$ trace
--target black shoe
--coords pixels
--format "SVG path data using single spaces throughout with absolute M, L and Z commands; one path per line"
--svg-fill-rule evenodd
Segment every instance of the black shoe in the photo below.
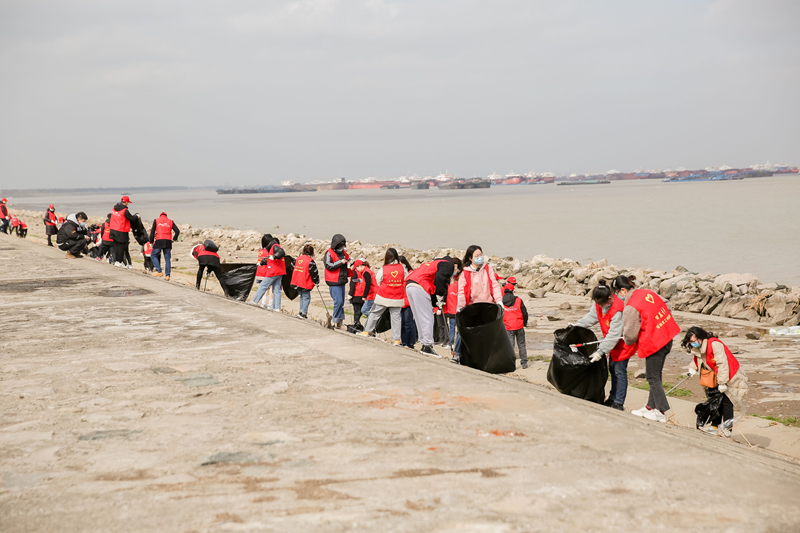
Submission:
M 606 406 L 610 407 L 615 403 L 613 399 L 609 397 L 603 403 L 604 406 Z
M 528 367 L 527 361 L 526 363 L 521 363 L 521 368 L 523 369 L 527 369 Z
M 458 355 L 454 355 L 450 360 L 450 362 L 455 364 L 460 365 L 460 356 Z
M 441 358 L 441 357 L 433 348 L 433 346 L 429 345 L 425 345 L 421 348 L 420 352 L 424 354 L 430 355 L 437 358 Z
M 624 406 L 621 404 L 614 402 L 609 406 L 612 408 L 617 410 L 624 411 Z

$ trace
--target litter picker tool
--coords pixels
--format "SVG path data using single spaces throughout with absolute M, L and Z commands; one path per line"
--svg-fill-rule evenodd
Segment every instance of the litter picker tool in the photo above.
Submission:
M 329 312 L 328 311 L 327 306 L 318 285 L 317 286 L 318 292 L 323 304 L 323 306 L 325 310 L 327 318 L 326 324 L 326 328 L 330 329 L 334 329 L 332 325 L 332 318 Z
M 677 388 L 691 376 L 687 376 L 679 382 L 673 387 L 668 391 L 664 394 L 667 395 L 668 395 Z
M 578 352 L 577 348 L 590 345 L 597 344 L 601 343 L 607 340 L 618 340 L 622 339 L 622 337 L 619 337 L 615 338 L 607 338 L 595 341 L 583 343 L 569 345 L 570 349 L 574 352 Z

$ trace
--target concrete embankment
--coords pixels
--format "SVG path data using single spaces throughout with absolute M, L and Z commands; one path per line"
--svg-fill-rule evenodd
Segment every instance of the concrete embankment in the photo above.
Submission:
M 503 376 L 491 376 L 379 343 L 320 328 L 316 325 L 87 260 L 67 261 L 60 252 L 0 235 L 0 289 L 5 319 L 0 338 L 4 359 L 0 385 L 3 422 L 0 432 L 0 513 L 4 531 L 609 531 L 792 531 L 800 528 L 800 467 L 783 457 L 670 425 L 658 425 Z

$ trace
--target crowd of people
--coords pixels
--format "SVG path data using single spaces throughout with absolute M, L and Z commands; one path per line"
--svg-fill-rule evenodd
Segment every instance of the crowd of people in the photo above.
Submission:
M 449 348 L 449 361 L 460 364 L 462 341 L 455 317 L 472 304 L 497 304 L 512 347 L 516 347 L 522 369 L 528 367 L 525 333 L 529 315 L 522 299 L 515 294 L 516 278 L 503 278 L 490 264 L 479 245 L 469 245 L 463 258 L 445 256 L 414 266 L 392 246 L 386 250 L 382 265 L 373 266 L 365 259 L 350 258 L 345 236 L 334 234 L 329 247 L 321 256 L 322 276 L 316 262 L 314 246 L 306 244 L 297 258 L 288 257 L 278 238 L 268 233 L 262 236 L 255 276 L 257 287 L 250 304 L 280 312 L 284 283 L 299 294 L 300 308 L 296 317 L 307 320 L 312 291 L 324 281 L 334 306 L 328 318 L 333 329 L 346 329 L 363 337 L 372 337 L 387 312 L 393 345 L 414 349 L 419 343 L 421 353 L 441 359 L 435 344 Z M 591 364 L 607 360 L 612 385 L 603 405 L 622 411 L 626 401 L 628 382 L 627 363 L 635 355 L 644 360 L 649 390 L 648 403 L 631 414 L 658 422 L 666 422 L 670 405 L 662 384 L 663 367 L 680 329 L 666 301 L 653 291 L 637 286 L 635 276 L 619 276 L 611 280 L 601 280 L 592 291 L 590 311 L 572 327 L 590 328 L 599 326 L 603 338 L 588 359 Z M 54 205 L 49 205 L 44 220 L 49 247 L 54 233 L 59 247 L 69 260 L 87 254 L 99 260 L 130 268 L 129 236 L 135 225 L 142 226 L 139 214 L 130 212 L 131 199 L 124 195 L 101 225 L 85 226 L 88 218 L 84 211 L 71 214 L 63 221 L 56 218 Z M 694 326 L 687 331 L 681 345 L 694 356 L 686 374 L 690 377 L 698 373 L 710 399 L 715 398 L 720 408 L 702 426 L 702 430 L 730 437 L 735 407 L 747 390 L 747 378 L 732 352 L 715 334 Z M 171 246 L 181 233 L 177 226 L 163 211 L 153 223 L 148 236 L 143 240 L 141 252 L 152 275 L 170 280 Z M 229 293 L 216 244 L 209 240 L 191 250 L 198 263 L 196 286 L 198 290 L 205 272 L 213 273 L 226 297 Z M 9 215 L 5 198 L 0 201 L 0 230 L 24 237 L 28 228 L 22 219 Z M 354 323 L 345 326 L 345 303 L 349 295 Z

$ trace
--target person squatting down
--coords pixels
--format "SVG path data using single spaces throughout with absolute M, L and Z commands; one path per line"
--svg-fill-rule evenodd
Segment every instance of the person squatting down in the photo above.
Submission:
M 711 418 L 705 426 L 697 426 L 702 431 L 727 437 L 731 437 L 731 429 L 734 418 L 734 402 L 739 403 L 748 390 L 748 381 L 745 373 L 738 361 L 727 346 L 714 334 L 694 325 L 687 332 L 681 344 L 694 357 L 688 368 L 688 376 L 692 377 L 700 371 L 701 375 L 700 384 L 705 388 L 706 396 L 710 398 L 712 394 L 721 393 L 722 397 L 718 416 Z
M 70 259 L 80 258 L 88 249 L 89 235 L 86 227 L 87 215 L 83 212 L 79 212 L 75 214 L 70 214 L 67 219 L 61 226 L 57 235 L 57 243 L 60 250 L 65 251 L 65 258 Z
M 616 295 L 612 291 L 605 280 L 600 280 L 598 285 L 592 291 L 592 299 L 594 304 L 586 315 L 575 324 L 580 327 L 591 328 L 599 323 L 604 340 L 598 345 L 598 349 L 590 356 L 590 361 L 594 363 L 604 357 L 609 356 L 609 369 L 611 376 L 611 388 L 608 398 L 604 401 L 604 405 L 623 411 L 628 387 L 627 369 L 629 360 L 636 352 L 636 345 L 629 346 L 622 340 L 623 332 L 623 311 L 626 304 Z
M 291 286 L 297 289 L 300 297 L 300 309 L 297 317 L 303 319 L 308 319 L 308 311 L 311 300 L 311 292 L 314 287 L 319 284 L 319 275 L 316 263 L 313 259 L 314 253 L 314 247 L 307 243 L 302 250 L 302 254 L 295 259 L 294 267 L 291 280 Z
M 524 328 L 527 326 L 528 318 L 528 313 L 523 300 L 514 294 L 514 290 L 517 282 L 515 277 L 509 277 L 503 288 L 503 297 L 502 302 L 504 310 L 503 320 L 511 342 L 512 347 L 517 344 L 521 366 L 524 370 L 528 367 L 528 363 Z
M 171 273 L 171 260 L 172 242 L 177 240 L 180 234 L 180 230 L 174 222 L 169 218 L 165 212 L 162 212 L 157 219 L 153 221 L 149 237 L 152 247 L 151 259 L 152 263 L 152 267 L 155 271 L 152 275 L 155 277 L 164 277 L 169 282 Z M 160 257 L 163 252 L 164 269 L 162 272 Z
M 211 240 L 205 240 L 203 244 L 195 246 L 192 250 L 192 256 L 197 260 L 199 265 L 196 280 L 196 289 L 200 291 L 200 286 L 203 276 L 204 270 L 213 273 L 217 279 L 226 297 L 229 295 L 227 287 L 223 278 L 220 263 L 220 258 L 218 254 L 218 246 Z

